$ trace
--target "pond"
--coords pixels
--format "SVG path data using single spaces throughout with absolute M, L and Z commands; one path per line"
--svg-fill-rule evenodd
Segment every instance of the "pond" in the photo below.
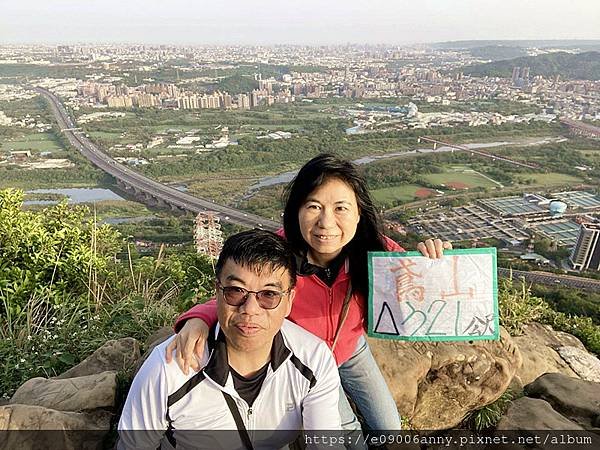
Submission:
M 99 188 L 65 188 L 63 189 L 37 189 L 25 192 L 28 194 L 53 194 L 63 196 L 67 198 L 69 203 L 77 204 L 80 203 L 90 203 L 110 200 L 115 201 L 122 201 L 126 200 L 109 189 Z M 29 200 L 24 201 L 24 205 L 48 205 L 57 204 L 59 200 Z

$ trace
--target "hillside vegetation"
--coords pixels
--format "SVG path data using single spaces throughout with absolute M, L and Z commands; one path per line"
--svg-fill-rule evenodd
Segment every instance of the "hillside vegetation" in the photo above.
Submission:
M 65 202 L 38 212 L 22 211 L 23 191 L 5 190 L 0 192 L 0 358 L 3 362 L 0 378 L 0 396 L 9 397 L 18 386 L 28 379 L 37 376 L 49 377 L 59 374 L 86 357 L 107 340 L 130 336 L 142 342 L 161 326 L 171 325 L 177 315 L 197 301 L 206 299 L 212 290 L 213 271 L 210 262 L 191 249 L 178 247 L 176 251 L 161 249 L 158 255 L 140 257 L 113 227 L 85 220 L 86 208 L 68 206 Z
M 36 376 L 51 377 L 61 373 L 86 357 L 108 340 L 129 336 L 143 342 L 160 327 L 172 324 L 176 316 L 196 302 L 206 300 L 212 293 L 214 274 L 211 263 L 192 248 L 177 247 L 173 252 L 161 248 L 157 255 L 140 257 L 113 227 L 86 220 L 86 208 L 68 206 L 65 202 L 37 212 L 22 210 L 23 192 L 14 190 L 0 191 L 0 358 L 3 362 L 0 378 L 0 395 L 8 399 L 24 381 Z M 545 301 L 532 295 L 528 288 L 505 280 L 500 285 L 500 321 L 512 334 L 518 334 L 524 324 L 533 321 L 543 322 L 579 337 L 590 351 L 600 354 L 600 327 L 589 318 L 577 317 L 554 311 Z
M 520 57 L 527 56 L 527 52 L 521 47 L 506 46 L 500 45 L 491 45 L 489 46 L 477 47 L 469 49 L 469 53 L 476 58 L 488 59 L 493 61 L 502 60 Z
M 530 77 L 541 75 L 545 77 L 552 77 L 559 75 L 563 78 L 585 80 L 600 80 L 600 52 L 595 51 L 576 54 L 562 52 L 558 52 L 530 57 L 522 57 L 506 60 L 496 61 L 488 63 L 465 67 L 462 69 L 463 73 L 480 77 L 486 76 L 511 78 L 513 67 L 530 67 Z

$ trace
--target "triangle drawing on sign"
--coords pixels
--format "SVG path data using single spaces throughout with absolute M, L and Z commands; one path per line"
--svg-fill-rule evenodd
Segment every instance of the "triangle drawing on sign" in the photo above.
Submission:
M 392 312 L 387 302 L 383 302 L 382 308 L 374 328 L 374 333 L 392 335 L 398 336 L 400 334 L 398 329 Z M 394 331 L 390 330 L 379 330 L 385 311 L 389 317 L 388 324 L 390 320 Z

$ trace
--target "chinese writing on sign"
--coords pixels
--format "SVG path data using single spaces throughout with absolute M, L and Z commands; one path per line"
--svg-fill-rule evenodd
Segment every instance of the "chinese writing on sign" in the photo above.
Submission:
M 497 339 L 499 330 L 497 308 L 496 252 L 494 248 L 447 251 L 442 259 L 433 260 L 416 253 L 390 253 L 378 252 L 370 254 L 369 335 L 379 337 L 413 340 L 449 340 Z

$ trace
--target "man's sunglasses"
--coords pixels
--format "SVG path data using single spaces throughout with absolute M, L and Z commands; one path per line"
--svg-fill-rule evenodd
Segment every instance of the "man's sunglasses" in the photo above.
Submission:
M 250 294 L 255 294 L 260 307 L 267 310 L 274 309 L 278 307 L 284 295 L 288 294 L 291 290 L 283 291 L 271 290 L 269 289 L 257 291 L 250 291 L 240 287 L 234 286 L 224 286 L 217 280 L 217 288 L 221 290 L 226 303 L 231 306 L 242 306 L 248 299 Z

